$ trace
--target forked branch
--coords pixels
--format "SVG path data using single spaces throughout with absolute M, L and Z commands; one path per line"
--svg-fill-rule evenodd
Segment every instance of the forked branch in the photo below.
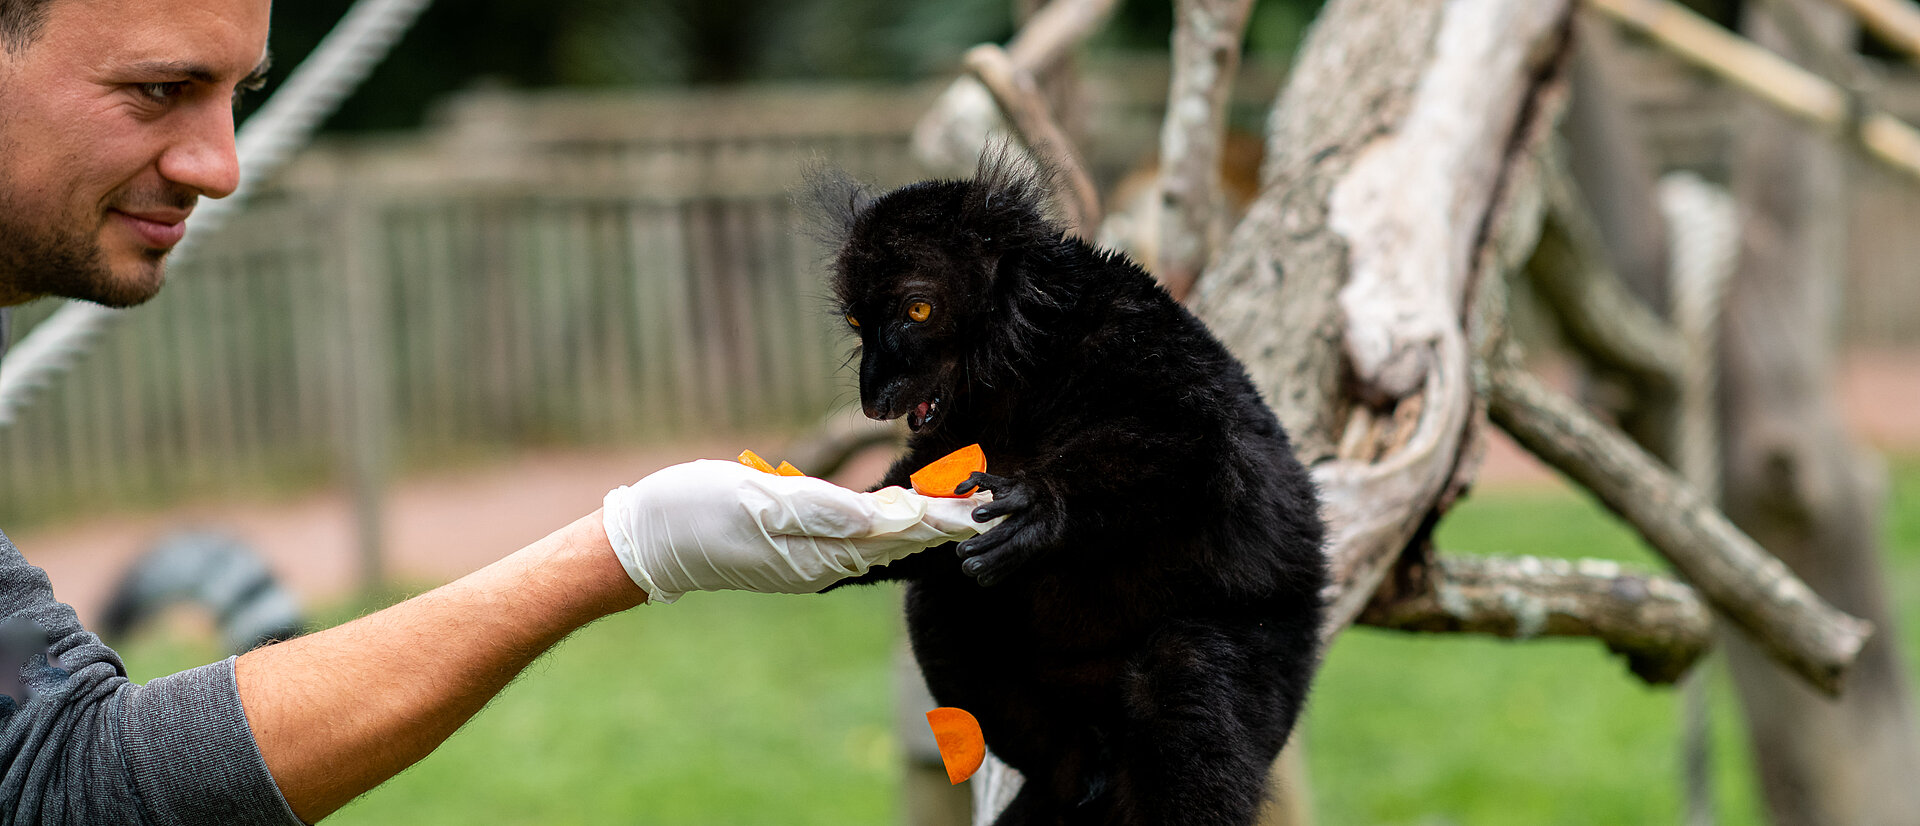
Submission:
M 1486 363 L 1489 413 L 1494 422 L 1532 452 L 1586 488 L 1629 523 L 1695 587 L 1715 609 L 1737 625 L 1774 658 L 1826 693 L 1838 694 L 1843 677 L 1873 629 L 1871 624 L 1833 608 L 1731 523 L 1721 513 L 1624 435 L 1595 419 L 1572 400 L 1548 388 L 1522 369 L 1498 359 Z

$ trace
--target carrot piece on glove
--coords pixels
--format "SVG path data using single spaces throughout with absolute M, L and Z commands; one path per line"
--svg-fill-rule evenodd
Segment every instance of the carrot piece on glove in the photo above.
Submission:
M 955 491 L 974 473 L 986 471 L 986 459 L 980 445 L 973 444 L 954 452 L 931 463 L 909 476 L 914 490 L 925 496 L 947 498 L 966 498 Z
M 775 467 L 749 449 L 743 450 L 737 459 L 739 463 L 770 474 L 777 473 Z

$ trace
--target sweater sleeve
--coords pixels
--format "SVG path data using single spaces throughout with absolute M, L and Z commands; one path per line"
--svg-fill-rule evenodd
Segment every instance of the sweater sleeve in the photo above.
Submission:
M 27 560 L 0 534 L 0 615 L 9 638 L 0 648 L 0 671 L 19 670 L 19 679 L 0 700 L 0 753 L 6 761 L 0 780 L 0 821 L 19 824 L 137 823 L 170 826 L 193 824 L 300 824 L 277 789 L 253 738 L 238 696 L 232 659 L 156 679 L 141 687 L 130 682 L 118 655 L 80 625 L 72 608 L 55 600 L 46 574 Z M 24 627 L 45 640 L 44 648 L 16 645 Z

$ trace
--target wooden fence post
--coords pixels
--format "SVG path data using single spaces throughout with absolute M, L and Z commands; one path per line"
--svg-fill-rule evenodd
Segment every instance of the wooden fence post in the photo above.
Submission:
M 357 197 L 344 187 L 335 193 L 336 275 L 340 280 L 341 369 L 334 409 L 341 415 L 335 429 L 341 438 L 339 455 L 346 468 L 356 525 L 360 587 L 364 597 L 376 598 L 387 584 L 384 544 L 394 422 L 392 390 L 393 372 L 390 324 L 387 320 L 388 270 L 378 203 Z

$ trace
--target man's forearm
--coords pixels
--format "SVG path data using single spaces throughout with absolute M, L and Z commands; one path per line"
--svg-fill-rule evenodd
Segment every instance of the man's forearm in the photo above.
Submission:
M 600 617 L 637 605 L 645 599 L 610 551 L 598 511 L 460 580 L 354 621 L 243 655 L 236 663 L 238 688 L 248 721 L 272 775 L 294 812 L 308 822 L 316 821 L 427 755 L 483 706 L 533 660 L 573 630 Z

